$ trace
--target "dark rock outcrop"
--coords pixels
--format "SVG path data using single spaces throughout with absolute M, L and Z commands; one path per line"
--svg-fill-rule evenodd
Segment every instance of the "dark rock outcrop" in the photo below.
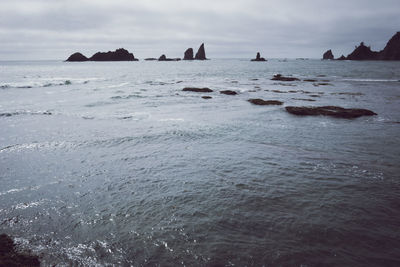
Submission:
M 230 90 L 224 90 L 219 92 L 222 94 L 231 95 L 237 95 L 237 92 Z
M 248 99 L 248 103 L 249 102 L 255 105 L 282 105 L 283 103 L 283 102 L 276 100 L 271 100 L 255 99 Z
M 299 79 L 294 77 L 287 77 L 281 75 L 281 74 L 277 74 L 270 80 L 279 81 L 299 81 Z
M 183 60 L 194 60 L 194 53 L 192 48 L 189 48 L 185 51 Z
M 251 59 L 251 61 L 254 61 L 252 62 L 257 61 L 266 61 L 266 59 L 262 57 L 261 57 L 259 52 L 258 51 L 255 59 Z
M 182 90 L 183 91 L 199 92 L 205 93 L 212 92 L 213 92 L 213 90 L 208 88 L 201 88 L 191 87 L 187 87 Z
M 350 54 L 346 57 L 342 55 L 338 60 L 400 60 L 400 32 L 398 32 L 389 40 L 384 49 L 378 52 L 372 51 L 370 47 L 365 46 L 364 42 L 361 42 L 359 46 L 356 46 L 355 50 Z
M 203 99 L 211 99 L 213 97 L 209 96 L 202 96 Z
M 40 266 L 40 262 L 37 256 L 34 256 L 20 253 L 16 251 L 15 246 L 13 241 L 9 236 L 5 234 L 1 234 L 0 237 L 0 266 L 14 267 L 21 266 L 28 266 L 33 267 Z
M 197 52 L 195 56 L 195 59 L 198 60 L 205 60 L 207 59 L 206 56 L 204 45 L 204 43 L 202 43 Z
M 323 55 L 323 59 L 326 60 L 333 60 L 334 58 L 334 56 L 331 50 L 326 51 Z
M 347 119 L 357 118 L 363 116 L 367 116 L 378 115 L 371 110 L 363 109 L 356 109 L 352 108 L 348 109 L 340 107 L 334 106 L 309 107 L 301 107 L 287 106 L 286 111 L 292 114 L 302 116 L 315 116 L 319 115 L 330 116 L 338 118 L 349 118 Z
M 133 54 L 126 50 L 122 48 L 121 48 L 119 49 L 118 49 L 113 52 L 110 51 L 106 52 L 98 52 L 88 59 L 91 61 L 137 61 L 139 60 L 135 58 Z
M 88 58 L 82 54 L 78 52 L 77 52 L 73 54 L 65 61 L 72 62 L 79 62 L 88 61 Z
M 179 61 L 182 59 L 178 58 L 167 58 L 164 54 L 160 56 L 158 60 L 159 61 Z
M 147 58 L 143 60 L 147 61 L 155 61 L 159 59 L 156 58 Z
M 83 55 L 80 53 L 75 53 L 69 57 L 66 61 L 72 62 L 89 61 L 137 61 L 139 60 L 135 58 L 133 54 L 126 50 L 122 48 L 121 48 L 119 49 L 118 49 L 113 52 L 110 51 L 106 52 L 99 52 L 95 53 L 92 57 L 88 58 L 87 58 Z
M 384 49 L 380 52 L 379 59 L 384 60 L 400 60 L 400 32 L 397 32 L 389 41 Z
M 346 59 L 349 60 L 377 60 L 379 55 L 379 53 L 374 51 L 372 51 L 370 47 L 365 46 L 364 42 L 361 42 L 359 46 L 357 46 L 355 50 L 350 54 L 348 55 Z

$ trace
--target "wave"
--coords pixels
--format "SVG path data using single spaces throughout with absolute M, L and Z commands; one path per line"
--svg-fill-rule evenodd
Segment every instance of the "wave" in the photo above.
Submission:
M 0 117 L 8 117 L 20 115 L 53 115 L 53 113 L 49 111 L 36 111 L 20 110 L 22 111 L 4 112 L 0 112 Z
M 0 89 L 9 89 L 14 88 L 23 89 L 36 88 L 45 87 L 62 86 L 66 86 L 74 84 L 86 84 L 90 82 L 96 80 L 100 80 L 97 78 L 85 78 L 81 79 L 69 78 L 42 78 L 42 79 L 20 82 L 16 82 L 0 84 Z
M 398 79 L 365 79 L 359 78 L 356 78 L 352 79 L 343 79 L 343 81 L 347 81 L 360 82 L 400 82 L 400 80 Z

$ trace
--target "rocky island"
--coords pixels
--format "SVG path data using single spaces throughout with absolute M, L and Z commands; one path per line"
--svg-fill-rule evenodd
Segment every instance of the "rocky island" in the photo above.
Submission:
M 267 61 L 265 58 L 261 57 L 259 52 L 258 51 L 255 59 L 252 59 L 250 60 L 254 62 L 255 60 L 256 62 L 259 61 Z
M 346 57 L 343 55 L 337 60 L 400 60 L 400 32 L 398 32 L 389 40 L 384 49 L 378 52 L 376 51 L 372 51 L 370 47 L 365 45 L 364 42 L 361 42 L 360 45 L 355 48 L 353 52 Z M 323 59 L 333 59 L 333 55 L 331 50 L 329 50 L 323 55 Z
M 95 53 L 92 57 L 88 58 L 82 54 L 78 52 L 71 55 L 66 61 L 69 62 L 74 62 L 95 61 L 137 61 L 139 60 L 134 57 L 134 55 L 125 49 L 123 48 L 119 48 L 114 51 L 114 52 L 110 51 L 106 52 L 99 52 Z

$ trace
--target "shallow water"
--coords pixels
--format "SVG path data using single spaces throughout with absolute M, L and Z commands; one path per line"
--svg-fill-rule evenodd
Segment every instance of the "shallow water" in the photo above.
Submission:
M 97 62 L 71 63 L 51 61 L 35 62 L 0 62 L 0 231 L 12 235 L 20 246 L 41 255 L 43 266 L 96 265 L 143 266 L 399 266 L 400 244 L 400 164 L 400 62 L 362 62 L 303 60 L 271 60 L 267 62 L 252 62 L 232 59 L 197 62 Z M 371 109 L 379 115 L 350 120 L 324 117 L 299 117 L 288 114 L 283 107 L 290 105 L 332 105 Z M 254 106 L 247 101 L 250 97 L 284 101 L 284 106 Z M 276 73 L 298 77 L 303 81 L 277 82 L 269 79 Z M 187 86 L 212 88 L 214 93 L 181 92 Z M 236 96 L 222 95 L 218 91 L 227 89 L 239 92 Z M 304 82 L 314 78 L 318 82 Z M 201 99 L 208 94 L 212 99 Z

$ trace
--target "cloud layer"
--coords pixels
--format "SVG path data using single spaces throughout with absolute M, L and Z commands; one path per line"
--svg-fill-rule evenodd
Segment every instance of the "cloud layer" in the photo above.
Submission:
M 0 12 L 0 60 L 17 59 L 64 59 L 73 52 L 80 51 L 89 56 L 98 51 L 106 51 L 124 47 L 133 52 L 137 58 L 156 57 L 162 54 L 172 57 L 182 57 L 185 49 L 189 47 L 197 48 L 202 42 L 206 42 L 206 50 L 209 58 L 232 57 L 253 57 L 258 50 L 266 57 L 310 57 L 319 58 L 326 49 L 332 48 L 336 56 L 349 53 L 359 41 L 364 41 L 376 50 L 382 49 L 387 41 L 395 32 L 400 31 L 400 0 L 383 0 L 379 1 L 361 0 L 336 1 L 324 0 L 304 0 L 300 1 L 284 0 L 202 0 L 154 0 L 150 1 L 126 0 L 58 0 L 2 0 Z

